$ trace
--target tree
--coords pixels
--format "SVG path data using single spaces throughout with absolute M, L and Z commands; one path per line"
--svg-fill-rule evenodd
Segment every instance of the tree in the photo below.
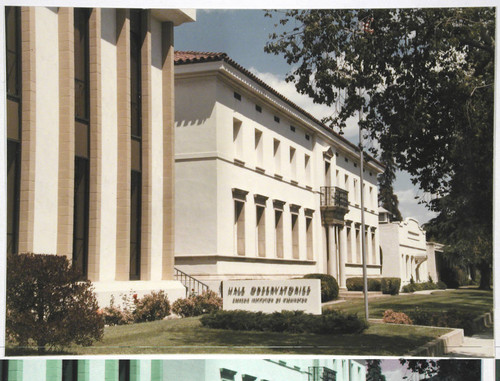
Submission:
M 292 69 L 285 79 L 294 83 L 298 92 L 309 95 L 315 102 L 332 106 L 332 115 L 323 121 L 333 128 L 342 130 L 347 120 L 363 108 L 365 117 L 360 123 L 367 137 L 377 142 L 380 148 L 373 152 L 392 158 L 397 168 L 408 171 L 412 177 L 412 182 L 434 198 L 419 200 L 439 215 L 431 223 L 433 234 L 448 247 L 446 252 L 459 262 L 474 264 L 481 272 L 481 288 L 489 288 L 492 258 L 493 99 L 495 12 L 493 8 L 442 8 L 434 9 L 320 10 L 295 10 L 278 12 L 280 19 L 264 50 L 269 53 L 282 54 Z
M 65 256 L 25 254 L 10 254 L 7 260 L 7 288 L 6 321 L 7 336 L 22 346 L 36 344 L 39 353 L 44 353 L 47 348 L 61 348 L 72 343 L 83 345 L 91 345 L 93 341 L 102 339 L 105 320 L 99 314 L 97 301 L 90 281 L 81 281 L 79 272 L 70 266 L 69 262 Z
M 403 365 L 407 365 L 407 368 L 413 372 L 420 374 L 437 381 L 456 381 L 477 380 L 481 379 L 481 360 L 409 360 L 401 359 L 400 362 Z
M 367 370 L 366 379 L 368 381 L 386 381 L 386 379 L 381 370 L 381 360 L 367 360 L 366 363 L 366 372 Z
M 383 151 L 380 158 L 385 167 L 384 172 L 378 176 L 379 191 L 378 196 L 378 200 L 381 206 L 390 212 L 393 221 L 402 221 L 402 216 L 399 210 L 399 201 L 397 195 L 394 194 L 394 190 L 392 185 L 395 179 L 396 166 L 392 157 L 388 152 Z

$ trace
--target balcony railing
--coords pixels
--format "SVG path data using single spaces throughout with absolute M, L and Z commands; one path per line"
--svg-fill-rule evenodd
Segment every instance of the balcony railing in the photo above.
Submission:
M 309 374 L 308 381 L 336 381 L 336 372 L 326 367 L 318 366 L 311 366 L 313 367 L 309 367 Z
M 348 208 L 348 191 L 345 190 L 338 187 L 324 186 L 320 187 L 321 197 L 321 206 L 335 206 L 339 207 Z

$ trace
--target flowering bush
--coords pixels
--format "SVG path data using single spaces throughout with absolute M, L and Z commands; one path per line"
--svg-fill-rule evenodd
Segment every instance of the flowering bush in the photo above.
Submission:
M 132 315 L 128 309 L 121 309 L 114 304 L 114 298 L 112 295 L 109 308 L 108 306 L 100 310 L 101 315 L 103 318 L 105 324 L 110 326 L 115 325 L 123 325 L 131 323 L 133 319 Z
M 199 295 L 192 294 L 187 298 L 179 299 L 173 303 L 172 307 L 172 311 L 176 314 L 182 317 L 198 316 L 203 314 L 210 313 L 220 310 L 222 307 L 222 299 L 214 291 L 208 290 Z
M 162 290 L 158 291 L 159 292 L 152 291 L 151 294 L 146 295 L 140 299 L 137 298 L 137 294 L 133 294 L 135 308 L 132 314 L 134 322 L 142 322 L 160 320 L 164 318 L 170 314 L 170 304 L 166 293 Z
M 384 312 L 383 321 L 386 323 L 402 324 L 406 324 L 410 325 L 413 324 L 412 320 L 405 313 L 401 312 L 396 312 L 390 309 Z

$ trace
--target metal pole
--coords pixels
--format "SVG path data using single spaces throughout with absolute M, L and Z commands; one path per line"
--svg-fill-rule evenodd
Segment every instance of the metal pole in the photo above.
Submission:
M 364 295 L 364 299 L 365 317 L 368 322 L 369 318 L 368 301 L 367 271 L 367 263 L 365 241 L 365 235 L 364 202 L 364 194 L 363 187 L 364 183 L 363 176 L 364 159 L 363 148 L 363 141 L 361 123 L 362 117 L 363 107 L 361 107 L 359 113 L 359 139 L 360 161 L 360 191 L 361 195 L 360 199 L 361 203 L 361 241 L 362 255 L 363 273 Z

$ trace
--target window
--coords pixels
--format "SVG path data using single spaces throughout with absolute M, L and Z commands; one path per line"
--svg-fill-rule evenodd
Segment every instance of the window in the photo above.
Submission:
M 306 184 L 310 184 L 311 182 L 311 173 L 310 156 L 306 154 L 305 153 L 304 160 L 305 179 Z
M 352 242 L 351 229 L 348 225 L 346 228 L 347 242 L 347 259 L 348 263 L 353 263 L 352 248 Z
M 358 181 L 357 179 L 353 179 L 353 184 L 354 202 L 357 204 L 359 204 L 359 196 L 358 185 Z
M 265 207 L 260 205 L 256 205 L 256 226 L 257 248 L 257 255 L 260 257 L 266 257 L 265 234 Z
M 294 132 L 296 131 L 296 128 L 295 127 L 291 125 L 290 128 L 291 131 Z
M 241 95 L 238 93 L 236 92 L 235 91 L 233 95 L 236 100 L 241 101 Z
M 90 85 L 89 62 L 89 18 L 90 14 L 88 9 L 74 8 L 74 53 L 75 75 L 75 139 L 74 196 L 73 235 L 73 264 L 80 273 L 83 279 L 87 279 L 88 263 L 88 236 L 89 214 L 89 188 L 90 166 L 90 102 L 89 93 Z
M 305 138 L 308 142 L 310 139 L 310 135 L 306 134 L 305 133 Z
M 262 168 L 263 166 L 263 143 L 262 132 L 258 130 L 255 130 L 255 142 L 256 162 L 256 166 Z
M 274 120 L 276 123 L 280 123 L 280 118 L 278 116 L 274 116 Z
M 299 250 L 299 233 L 298 214 L 294 213 L 291 214 L 291 218 L 292 248 L 292 257 L 295 259 L 299 259 L 300 255 Z
M 130 10 L 130 70 L 131 96 L 130 100 L 131 112 L 131 193 L 130 216 L 130 272 L 129 276 L 130 280 L 139 280 L 141 271 L 141 224 L 142 212 L 141 208 L 142 192 L 142 101 L 141 103 L 142 91 L 141 51 L 142 43 L 142 12 L 139 10 Z
M 283 258 L 283 210 L 281 209 L 276 209 L 276 205 L 275 208 L 274 212 L 275 216 L 275 249 L 276 257 L 279 258 Z M 281 207 L 282 209 L 282 204 Z
M 62 376 L 61 380 L 64 381 L 77 381 L 78 379 L 78 360 L 63 360 L 62 363 Z
M 373 264 L 377 264 L 376 246 L 375 237 L 375 233 L 373 230 L 371 233 L 371 237 L 372 255 L 373 259 L 372 262 Z
M 8 374 L 9 364 L 9 360 L 0 360 L 0 379 L 6 381 L 8 381 Z
M 325 160 L 324 162 L 325 176 L 325 186 L 331 186 L 331 166 L 330 161 Z
M 130 364 L 130 360 L 119 360 L 119 378 L 118 376 L 119 381 L 130 381 L 130 371 L 131 369 Z
M 313 222 L 312 214 L 313 210 L 306 209 L 305 211 L 306 215 L 305 219 L 306 223 L 306 243 L 307 255 L 307 259 L 310 260 L 314 259 L 313 248 L 313 227 L 312 220 Z
M 235 376 L 237 372 L 235 371 L 224 368 L 220 368 L 220 377 L 221 381 L 235 381 Z
M 245 256 L 245 207 L 244 209 L 245 204 L 241 201 L 235 200 L 234 203 L 234 225 L 235 243 L 235 247 L 236 255 Z
M 255 105 L 255 110 L 260 113 L 262 113 L 262 109 L 261 106 L 257 105 Z
M 291 174 L 291 179 L 295 180 L 297 176 L 296 159 L 296 151 L 294 148 L 290 147 L 289 155 Z
M 360 229 L 358 228 L 356 228 L 356 263 L 362 263 L 361 260 L 361 238 Z
M 242 128 L 242 123 L 239 119 L 233 118 L 233 138 L 234 152 L 235 158 L 237 158 L 242 159 L 243 155 L 243 145 Z
M 281 157 L 280 150 L 280 141 L 276 139 L 274 139 L 273 144 L 273 153 L 275 168 L 275 174 L 279 174 L 281 170 L 281 160 L 280 155 Z
M 7 214 L 7 253 L 18 253 L 19 217 L 20 181 L 21 159 L 21 43 L 20 20 L 20 7 L 5 7 L 6 45 L 7 99 Z

